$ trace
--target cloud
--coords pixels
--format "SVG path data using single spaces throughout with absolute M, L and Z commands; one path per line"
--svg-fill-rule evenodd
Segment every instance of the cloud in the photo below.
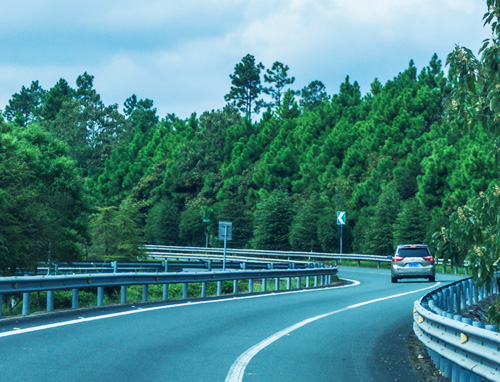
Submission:
M 11 1 L 3 5 L 3 21 L 0 27 L 0 108 L 7 103 L 12 94 L 37 79 L 44 88 L 51 88 L 62 76 L 72 85 L 78 75 L 86 71 L 95 76 L 94 84 L 106 103 L 122 103 L 134 92 L 139 98 L 152 98 L 161 116 L 171 112 L 185 118 L 191 113 L 220 108 L 225 104 L 223 98 L 230 86 L 229 76 L 243 56 L 250 53 L 269 68 L 275 60 L 290 65 L 290 74 L 296 77 L 297 89 L 314 80 L 323 80 L 331 94 L 337 92 L 346 75 L 359 82 L 365 92 L 376 76 L 384 82 L 406 68 L 410 59 L 414 59 L 419 70 L 426 65 L 435 51 L 443 61 L 456 43 L 468 46 L 475 52 L 489 32 L 482 28 L 482 16 L 486 9 L 484 2 L 465 0 L 356 0 L 183 0 L 107 1 L 25 0 L 22 7 Z

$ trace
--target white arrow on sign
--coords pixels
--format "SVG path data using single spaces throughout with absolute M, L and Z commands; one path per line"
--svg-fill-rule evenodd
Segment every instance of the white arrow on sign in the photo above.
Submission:
M 345 220 L 346 214 L 345 216 L 345 211 L 337 211 L 337 224 L 340 225 L 345 225 Z

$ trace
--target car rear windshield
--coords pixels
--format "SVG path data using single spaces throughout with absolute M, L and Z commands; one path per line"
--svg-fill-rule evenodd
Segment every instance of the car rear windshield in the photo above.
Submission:
M 427 248 L 419 247 L 421 248 L 400 248 L 398 251 L 398 256 L 403 257 L 421 257 L 428 256 L 429 252 Z

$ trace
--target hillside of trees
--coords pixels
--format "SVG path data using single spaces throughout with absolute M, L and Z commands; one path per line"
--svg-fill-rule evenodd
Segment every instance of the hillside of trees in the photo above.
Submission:
M 301 89 L 293 89 L 294 79 L 288 66 L 278 61 L 267 69 L 249 53 L 235 67 L 224 107 L 182 120 L 173 114 L 158 116 L 151 99 L 128 98 L 121 109 L 118 105 L 105 105 L 93 84 L 94 76 L 83 72 L 72 86 L 62 78 L 51 89 L 43 89 L 36 80 L 13 95 L 0 117 L 0 271 L 5 274 L 34 266 L 36 261 L 90 259 L 130 259 L 140 257 L 139 244 L 204 246 L 206 230 L 210 236 L 210 246 L 222 246 L 217 239 L 218 221 L 233 222 L 231 247 L 309 251 L 339 252 L 339 236 L 335 212 L 346 211 L 347 221 L 343 231 L 343 252 L 390 255 L 398 243 L 425 242 L 454 262 L 488 245 L 482 235 L 463 235 L 471 230 L 486 230 L 486 225 L 467 227 L 462 218 L 470 206 L 486 196 L 496 200 L 499 169 L 497 164 L 500 100 L 499 60 L 497 55 L 499 30 L 494 2 L 490 0 L 486 22 L 492 25 L 494 36 L 476 58 L 467 48 L 459 47 L 447 57 L 449 76 L 444 74 L 442 61 L 434 54 L 425 68 L 416 68 L 413 62 L 384 84 L 374 78 L 369 92 L 362 94 L 358 83 L 347 76 L 335 94 L 328 94 L 320 79 Z M 494 239 L 489 248 L 494 252 L 490 266 L 499 255 Z M 494 235 L 499 223 L 491 222 L 488 232 Z

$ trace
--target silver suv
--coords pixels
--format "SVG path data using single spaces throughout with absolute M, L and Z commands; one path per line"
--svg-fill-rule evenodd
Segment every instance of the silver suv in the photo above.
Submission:
M 392 256 L 391 269 L 391 279 L 392 283 L 396 283 L 398 279 L 407 278 L 427 278 L 431 282 L 435 282 L 435 265 L 434 258 L 431 254 L 427 246 L 422 244 L 409 244 L 407 245 L 399 245 L 396 249 L 394 256 Z

